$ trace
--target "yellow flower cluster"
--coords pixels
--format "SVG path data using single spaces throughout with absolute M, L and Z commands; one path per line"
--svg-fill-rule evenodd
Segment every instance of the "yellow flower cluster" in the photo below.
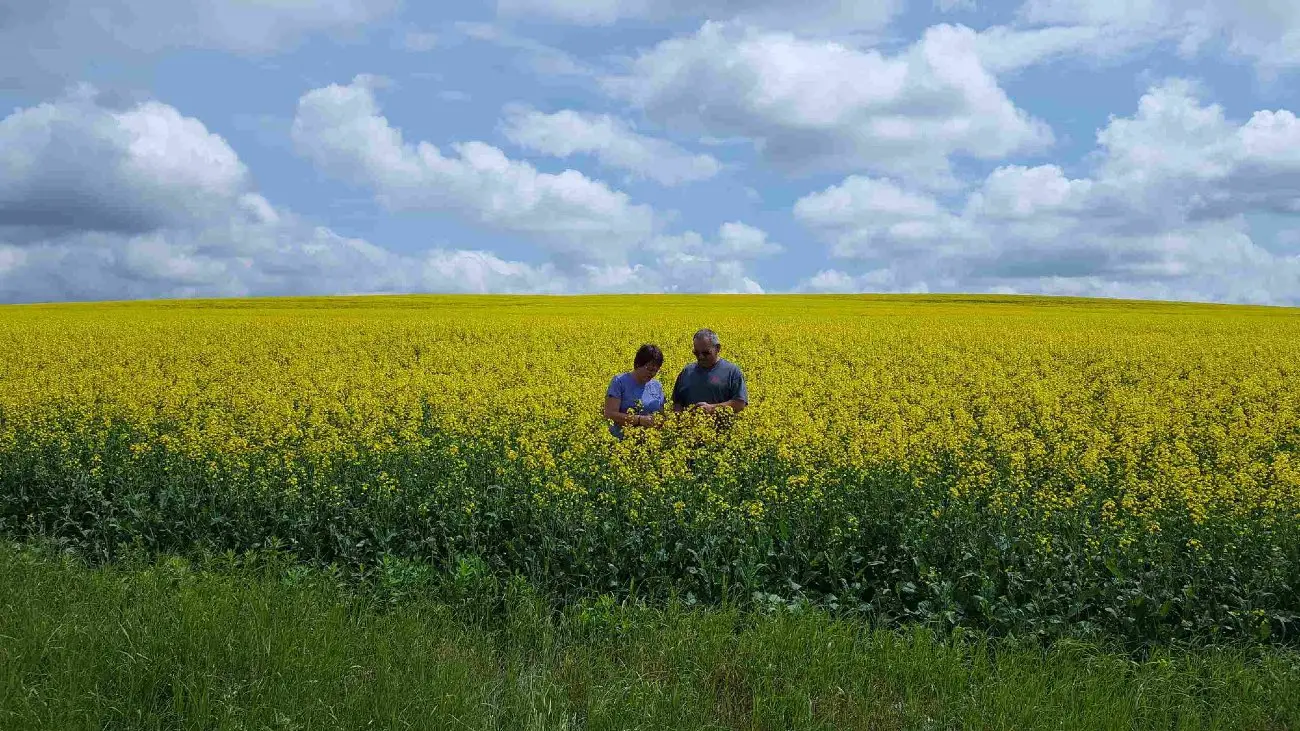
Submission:
M 548 298 L 411 296 L 6 307 L 0 318 L 0 452 L 12 526 L 41 508 L 15 481 L 48 481 L 51 505 L 69 480 L 134 480 L 154 487 L 182 479 L 196 492 L 232 490 L 343 505 L 362 492 L 386 495 L 413 515 L 449 511 L 481 521 L 498 489 L 548 521 L 583 526 L 609 520 L 659 531 L 701 532 L 732 523 L 771 535 L 816 528 L 828 542 L 860 540 L 874 521 L 906 521 L 914 538 L 943 526 L 1006 527 L 1021 550 L 1112 552 L 1157 543 L 1203 553 L 1235 533 L 1264 532 L 1273 544 L 1296 537 L 1300 519 L 1300 321 L 1294 310 L 996 297 L 634 297 Z M 605 387 L 645 341 L 662 346 L 664 391 L 691 356 L 690 334 L 710 326 L 747 377 L 752 403 L 725 428 L 703 415 L 689 414 L 620 442 L 609 436 L 601 411 Z

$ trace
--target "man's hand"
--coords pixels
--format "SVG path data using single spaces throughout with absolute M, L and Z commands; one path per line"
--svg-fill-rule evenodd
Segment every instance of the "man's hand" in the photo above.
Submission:
M 708 414 L 714 414 L 716 407 L 714 404 L 704 402 L 696 403 L 696 406 Z

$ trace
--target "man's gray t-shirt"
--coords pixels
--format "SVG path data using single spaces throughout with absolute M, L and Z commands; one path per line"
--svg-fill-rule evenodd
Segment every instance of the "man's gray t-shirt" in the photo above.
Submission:
M 672 399 L 675 404 L 687 406 L 703 402 L 716 404 L 726 402 L 736 398 L 748 403 L 747 387 L 742 371 L 733 363 L 724 359 L 720 359 L 713 367 L 706 370 L 697 363 L 690 363 L 681 371 L 674 384 Z

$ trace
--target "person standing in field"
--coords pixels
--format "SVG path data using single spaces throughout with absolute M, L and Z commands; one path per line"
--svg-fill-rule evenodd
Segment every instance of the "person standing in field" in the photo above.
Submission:
M 693 353 L 696 360 L 684 367 L 675 382 L 672 395 L 674 413 L 693 407 L 711 414 L 724 407 L 737 414 L 746 407 L 748 402 L 747 386 L 741 369 L 733 363 L 720 357 L 721 345 L 718 335 L 708 328 L 697 331 L 693 337 Z
M 608 387 L 603 415 L 612 422 L 608 430 L 617 438 L 624 439 L 624 426 L 655 426 L 654 415 L 662 410 L 665 400 L 662 384 L 655 379 L 663 364 L 663 355 L 660 349 L 652 344 L 647 344 L 638 349 L 634 357 L 633 370 L 615 376 Z

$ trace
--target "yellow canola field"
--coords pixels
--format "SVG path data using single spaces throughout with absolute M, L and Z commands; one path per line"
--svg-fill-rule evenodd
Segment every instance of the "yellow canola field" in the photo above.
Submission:
M 780 596 L 802 592 L 886 604 L 905 614 L 927 600 L 973 617 L 990 602 L 1023 607 L 1003 573 L 1077 571 L 1075 594 L 1126 580 L 1198 608 L 1209 562 L 1228 562 L 1249 620 L 1300 610 L 1293 583 L 1300 518 L 1300 312 L 1286 309 L 999 297 L 650 297 L 537 298 L 414 296 L 13 306 L 0 309 L 0 504 L 6 532 L 54 534 L 107 553 L 132 540 L 163 550 L 254 547 L 273 537 L 323 561 L 370 561 L 387 554 L 441 560 L 473 552 L 493 566 L 575 591 L 655 581 L 711 598 L 729 583 Z M 663 347 L 665 392 L 690 358 L 690 334 L 711 326 L 747 377 L 752 405 L 724 431 L 701 419 L 682 419 L 618 443 L 600 413 L 605 387 L 645 341 Z M 1155 563 L 1158 579 L 1133 579 Z

